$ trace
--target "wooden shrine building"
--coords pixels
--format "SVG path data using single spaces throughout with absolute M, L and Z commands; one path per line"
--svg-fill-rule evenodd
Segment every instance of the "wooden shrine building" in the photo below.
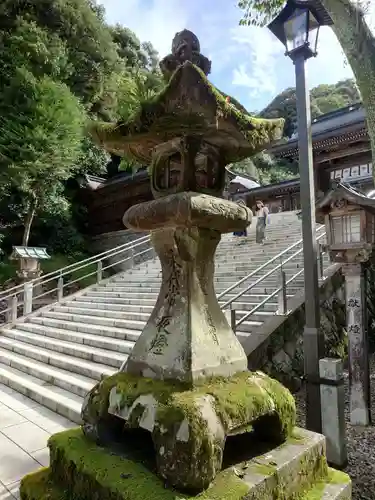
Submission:
M 348 182 L 368 194 L 374 187 L 372 176 L 371 151 L 363 107 L 358 103 L 321 116 L 313 121 L 312 128 L 314 167 L 316 190 L 317 194 L 328 190 L 332 179 Z M 125 230 L 122 220 L 125 211 L 132 205 L 152 199 L 147 167 L 135 173 L 120 172 L 107 179 L 87 175 L 80 188 L 80 200 L 87 206 L 89 218 L 89 232 L 94 236 Z M 243 185 L 233 182 L 234 189 L 228 189 L 234 199 L 241 197 L 246 200 L 249 207 L 254 208 L 256 199 L 260 199 L 269 206 L 271 212 L 300 209 L 299 184 L 298 178 L 270 185 L 255 187 L 256 183 L 249 184 L 250 177 Z M 295 136 L 287 141 L 273 146 L 269 152 L 281 159 L 298 160 L 298 138 Z M 241 176 L 227 169 L 228 184 Z
M 364 108 L 358 103 L 323 115 L 312 122 L 312 134 L 315 186 L 317 194 L 325 192 L 329 189 L 331 181 L 340 179 L 354 186 L 367 194 L 374 189 L 372 173 L 372 162 L 370 141 L 368 136 Z M 291 210 L 296 210 L 300 208 L 299 186 L 299 178 L 240 192 L 236 195 L 246 199 L 248 206 L 253 207 L 256 200 L 260 199 L 267 204 L 272 212 Z M 289 160 L 298 160 L 298 136 L 296 135 L 286 142 L 274 146 L 267 151 L 277 157 Z

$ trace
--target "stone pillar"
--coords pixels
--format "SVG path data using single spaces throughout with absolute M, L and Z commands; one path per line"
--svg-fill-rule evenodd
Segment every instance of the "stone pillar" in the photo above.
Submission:
M 368 347 L 365 292 L 365 286 L 364 271 L 362 265 L 358 263 L 345 264 L 343 271 L 345 275 L 347 328 L 349 343 L 349 365 L 350 387 L 350 421 L 352 425 L 358 425 L 367 426 L 371 424 L 370 401 L 369 353 Z
M 343 364 L 341 360 L 335 359 L 324 358 L 319 361 L 319 373 L 321 380 L 320 388 L 322 413 L 322 432 L 326 438 L 327 448 L 327 459 L 329 463 L 335 467 L 342 468 L 346 466 L 347 462 L 347 452 L 345 432 L 345 394 L 343 372 Z
M 151 235 L 152 242 L 161 262 L 162 270 L 162 280 L 161 289 L 154 309 L 130 356 L 122 369 L 132 374 L 161 379 L 173 379 L 192 384 L 196 379 L 212 375 L 223 376 L 230 376 L 247 368 L 247 359 L 242 347 L 232 330 L 217 300 L 214 288 L 214 254 L 221 237 L 218 231 L 194 227 L 189 229 L 177 228 L 167 228 L 153 231 Z
M 32 310 L 33 300 L 33 283 L 31 282 L 28 282 L 24 283 L 23 306 L 23 315 L 31 314 Z

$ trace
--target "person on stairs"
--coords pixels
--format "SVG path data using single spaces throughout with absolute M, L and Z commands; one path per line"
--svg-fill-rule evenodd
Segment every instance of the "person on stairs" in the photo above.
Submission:
M 266 237 L 265 233 L 269 212 L 267 207 L 265 207 L 262 201 L 258 200 L 256 203 L 256 214 L 257 218 L 256 233 L 256 243 L 263 245 Z

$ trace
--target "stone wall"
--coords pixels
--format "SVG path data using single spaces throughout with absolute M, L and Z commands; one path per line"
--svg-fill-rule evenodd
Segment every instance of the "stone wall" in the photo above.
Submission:
M 146 251 L 151 248 L 149 241 L 146 241 L 132 249 L 128 248 L 117 254 L 107 259 L 103 266 L 110 265 L 114 265 L 111 268 L 115 273 L 124 271 L 132 267 L 132 263 L 134 260 L 134 264 L 138 264 L 153 257 L 155 254 L 153 249 Z M 114 249 L 119 246 L 136 240 L 144 236 L 147 236 L 147 233 L 137 232 L 130 230 L 121 230 L 123 231 L 118 231 L 106 233 L 93 237 L 91 241 L 92 251 L 94 254 L 104 252 L 108 250 Z M 132 251 L 134 255 L 134 259 L 132 261 Z
M 260 369 L 279 380 L 293 391 L 299 390 L 301 383 L 301 379 L 304 372 L 303 345 L 303 332 L 305 320 L 304 302 L 298 307 L 293 310 L 286 320 L 281 323 L 266 340 L 259 345 L 248 357 L 250 370 Z M 346 328 L 344 277 L 339 269 L 320 287 L 321 313 L 321 327 L 324 331 L 326 356 L 345 359 L 347 350 L 347 341 Z

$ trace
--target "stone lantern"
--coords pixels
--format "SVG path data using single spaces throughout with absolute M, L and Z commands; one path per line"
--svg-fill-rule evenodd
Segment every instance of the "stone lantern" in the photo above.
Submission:
M 118 372 L 99 381 L 85 397 L 81 410 L 82 427 L 50 438 L 51 467 L 23 479 L 21 489 L 22 499 L 69 497 L 89 500 L 95 497 L 122 500 L 231 499 L 305 498 L 305 493 L 320 493 L 333 499 L 351 499 L 351 481 L 344 473 L 339 476 L 327 467 L 323 436 L 295 428 L 296 410 L 294 399 L 287 389 L 264 373 L 248 371 L 246 354 L 231 328 L 218 303 L 214 288 L 215 251 L 222 234 L 245 229 L 251 221 L 252 214 L 246 206 L 222 198 L 225 179 L 225 166 L 255 154 L 281 136 L 284 121 L 253 118 L 241 105 L 218 90 L 206 79 L 212 63 L 200 53 L 200 42 L 192 32 L 185 30 L 175 36 L 170 53 L 160 63 L 166 82 L 164 90 L 148 102 L 143 102 L 137 114 L 126 121 L 113 124 L 94 124 L 93 137 L 111 153 L 130 157 L 149 166 L 154 200 L 131 207 L 124 216 L 125 225 L 136 230 L 149 232 L 162 266 L 162 283 L 155 306 L 129 357 Z
M 148 231 L 162 267 L 162 283 L 155 306 L 132 351 L 118 373 L 102 380 L 85 397 L 82 408 L 82 428 L 85 438 L 102 445 L 144 433 L 151 437 L 157 476 L 171 488 L 195 494 L 207 488 L 222 471 L 225 444 L 231 437 L 253 433 L 258 443 L 271 443 L 276 447 L 292 436 L 296 415 L 295 402 L 290 392 L 277 381 L 260 372 L 247 371 L 247 357 L 218 303 L 214 287 L 215 253 L 222 234 L 243 230 L 251 223 L 252 213 L 246 206 L 223 199 L 226 165 L 251 156 L 281 137 L 284 121 L 254 118 L 238 103 L 215 88 L 207 78 L 212 63 L 200 53 L 200 45 L 196 36 L 187 29 L 175 35 L 171 52 L 160 64 L 166 83 L 164 90 L 148 102 L 142 103 L 138 113 L 127 121 L 114 124 L 93 124 L 92 131 L 93 138 L 109 152 L 129 157 L 149 166 L 151 184 L 154 200 L 133 206 L 124 214 L 124 225 L 140 232 Z M 250 487 L 241 480 L 241 492 L 237 498 L 267 498 L 256 494 L 246 496 Z M 223 477 L 220 498 L 229 498 L 232 488 Z M 250 477 L 251 488 L 263 490 L 256 475 Z M 304 489 L 297 481 L 292 494 Z M 328 472 L 318 466 L 323 480 Z M 324 465 L 318 452 L 315 457 Z M 299 477 L 305 474 L 298 469 Z
M 46 248 L 36 247 L 14 246 L 10 259 L 19 261 L 19 269 L 17 273 L 18 277 L 23 281 L 29 281 L 40 277 L 41 273 L 40 262 L 42 260 L 50 259 L 50 255 L 47 254 Z
M 350 420 L 353 425 L 369 425 L 371 421 L 369 362 L 369 355 L 367 331 L 366 282 L 364 277 L 365 265 L 370 259 L 375 243 L 375 200 L 368 197 L 348 186 L 340 183 L 335 183 L 330 191 L 317 202 L 316 209 L 317 222 L 326 224 L 327 246 L 332 261 L 342 263 L 342 267 L 345 277 L 347 328 L 349 343 L 350 406 Z

